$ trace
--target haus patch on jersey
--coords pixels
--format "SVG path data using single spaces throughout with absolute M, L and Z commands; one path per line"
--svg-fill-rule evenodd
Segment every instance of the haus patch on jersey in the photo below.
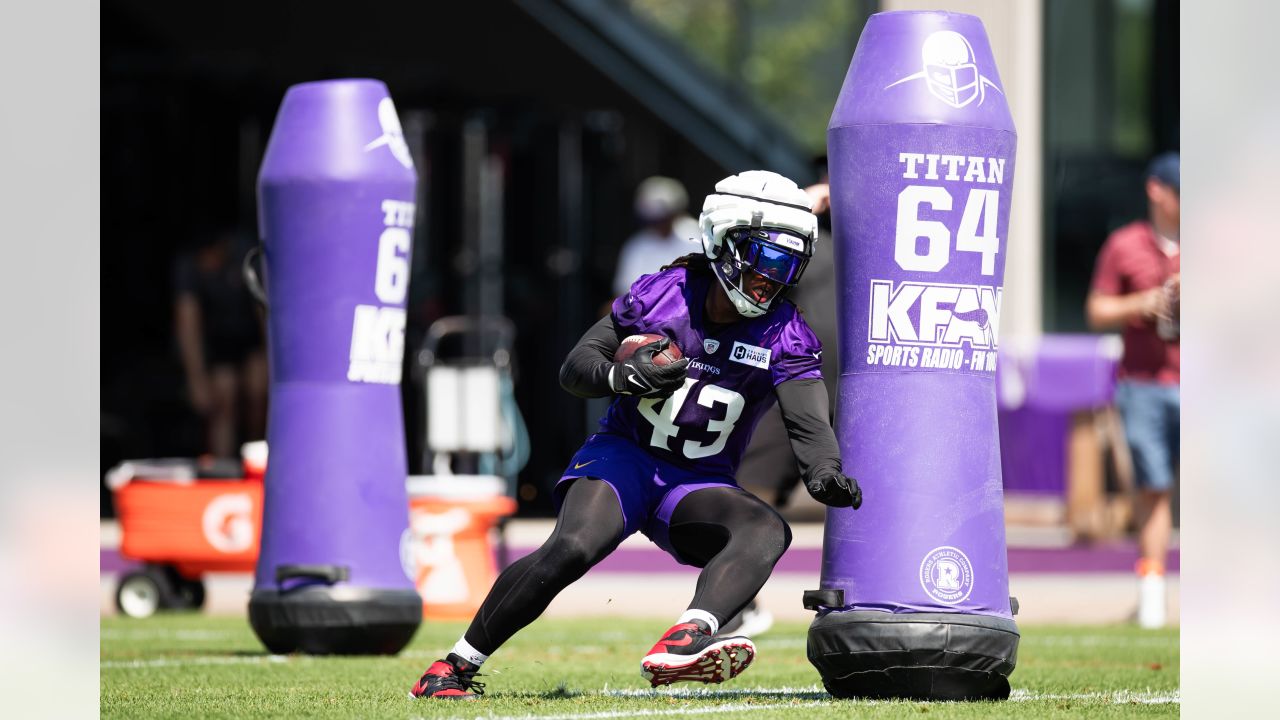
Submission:
M 729 357 L 732 361 L 767 370 L 769 368 L 772 350 L 770 349 L 735 341 Z

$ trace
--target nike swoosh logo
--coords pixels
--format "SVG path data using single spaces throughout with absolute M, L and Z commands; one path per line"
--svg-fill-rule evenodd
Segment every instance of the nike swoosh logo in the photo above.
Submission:
M 812 353 L 812 356 L 816 359 L 821 359 L 821 357 L 822 351 L 819 351 L 815 353 Z
M 628 376 L 628 380 L 633 383 L 639 387 L 644 388 L 644 384 L 638 380 L 636 376 L 633 374 Z
M 664 640 L 662 644 L 671 647 L 683 647 L 692 644 L 693 640 L 692 636 L 686 632 L 681 641 L 668 640 Z
M 574 468 L 575 470 L 580 469 L 594 462 L 599 459 L 595 459 L 579 464 L 575 463 Z

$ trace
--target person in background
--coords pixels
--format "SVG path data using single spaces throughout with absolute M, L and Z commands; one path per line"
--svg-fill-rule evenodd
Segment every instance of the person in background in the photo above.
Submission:
M 626 294 L 633 282 L 642 275 L 656 272 L 665 265 L 680 256 L 697 249 L 699 242 L 699 231 L 696 221 L 686 213 L 688 198 L 684 186 L 675 179 L 654 175 L 641 182 L 636 191 L 634 210 L 643 227 L 625 242 L 620 253 L 613 282 L 614 297 Z
M 1145 182 L 1149 216 L 1113 231 L 1099 253 L 1086 306 L 1087 321 L 1093 330 L 1122 332 L 1123 348 L 1116 399 L 1133 461 L 1135 480 L 1139 490 L 1137 513 L 1140 555 L 1137 567 L 1139 579 L 1138 623 L 1145 628 L 1161 628 L 1166 622 L 1165 562 L 1172 533 L 1171 493 L 1179 467 L 1180 397 L 1180 356 L 1179 325 L 1180 307 L 1179 154 L 1166 152 L 1150 163 Z
M 265 437 L 267 382 L 267 364 L 261 322 L 242 276 L 243 248 L 237 244 L 238 233 L 224 230 L 199 236 L 193 249 L 177 258 L 174 279 L 175 305 L 175 335 L 192 408 L 205 422 L 206 452 L 218 458 L 239 457 L 239 443 Z

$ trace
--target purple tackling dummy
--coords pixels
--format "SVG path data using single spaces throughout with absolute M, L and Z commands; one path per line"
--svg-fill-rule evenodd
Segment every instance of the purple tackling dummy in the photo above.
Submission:
M 266 478 L 261 550 L 249 607 L 250 624 L 270 652 L 366 654 L 399 652 L 421 623 L 422 602 L 401 562 L 403 544 L 408 538 L 407 468 L 400 394 L 406 303 L 417 175 L 392 101 L 383 82 L 363 79 L 306 83 L 290 87 L 281 104 L 258 178 L 259 220 L 264 247 L 269 316 L 270 377 L 269 460 Z
M 892 12 L 873 15 L 862 33 L 829 124 L 828 137 L 839 304 L 840 377 L 836 425 L 846 471 L 861 482 L 867 500 L 862 510 L 828 509 L 820 590 L 806 593 L 806 606 L 819 611 L 809 631 L 808 654 L 832 695 L 934 699 L 1007 698 L 1019 638 L 1009 595 L 994 376 L 1016 141 L 1016 132 L 984 28 L 978 17 L 941 12 Z

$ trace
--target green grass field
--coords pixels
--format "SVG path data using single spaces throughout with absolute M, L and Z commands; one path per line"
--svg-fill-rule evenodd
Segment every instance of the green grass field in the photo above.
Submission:
M 756 640 L 759 653 L 753 665 L 739 678 L 717 686 L 683 684 L 652 691 L 639 675 L 639 659 L 667 625 L 659 620 L 541 619 L 517 636 L 485 665 L 486 697 L 470 703 L 413 700 L 407 692 L 423 669 L 455 641 L 464 624 L 425 623 L 407 650 L 392 658 L 268 656 L 243 618 L 179 614 L 140 620 L 110 617 L 101 621 L 101 713 L 104 718 L 306 717 L 311 718 L 547 718 L 574 719 L 719 715 L 759 718 L 911 718 L 1177 717 L 1180 711 L 1178 630 L 1154 632 L 1128 627 L 1025 626 L 1009 703 L 942 703 L 831 700 L 821 688 L 818 676 L 805 657 L 806 623 L 782 623 Z

